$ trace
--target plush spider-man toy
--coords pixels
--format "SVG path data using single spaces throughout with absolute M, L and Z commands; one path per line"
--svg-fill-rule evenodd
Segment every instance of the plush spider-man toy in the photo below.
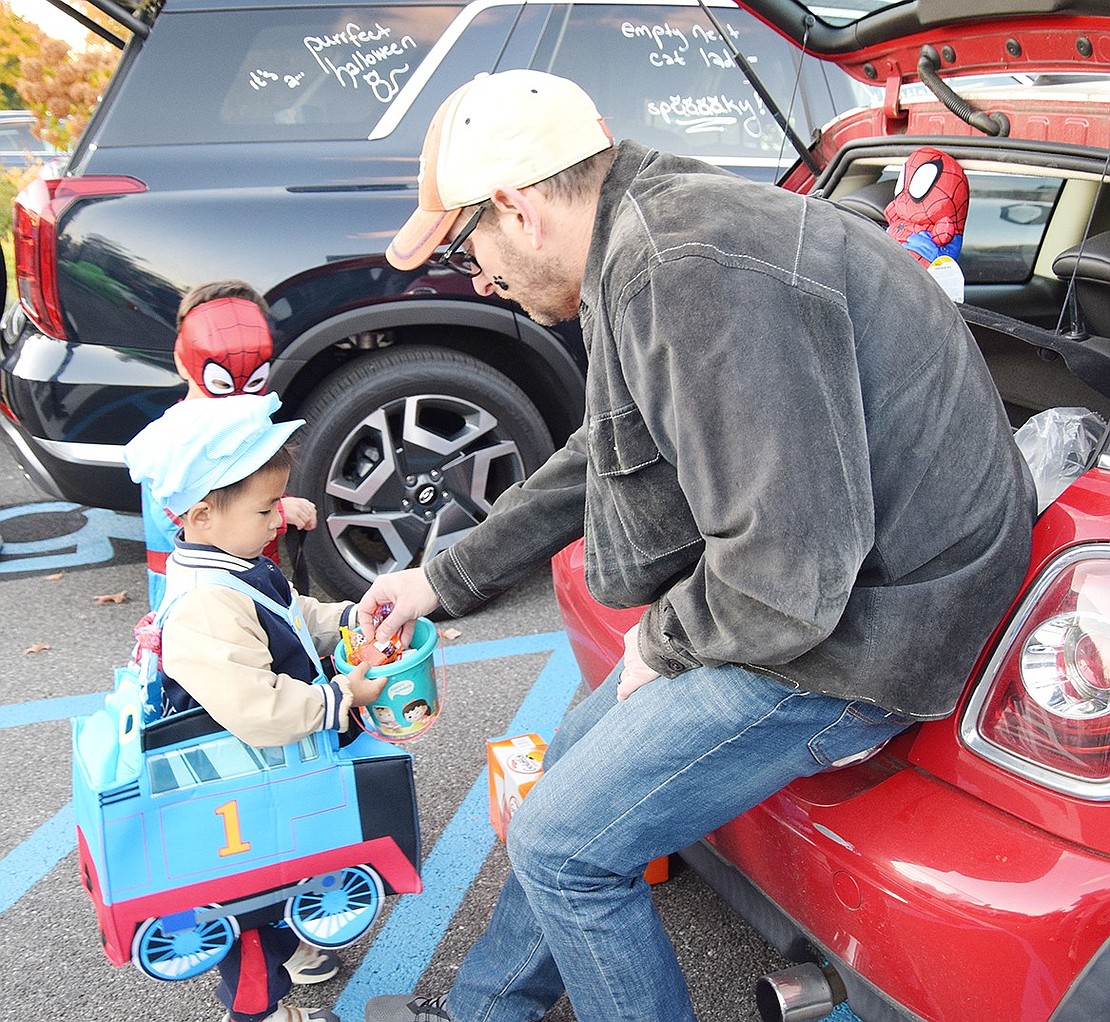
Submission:
M 926 268 L 943 255 L 958 260 L 961 248 L 968 207 L 969 192 L 966 174 L 958 161 L 946 153 L 932 147 L 922 147 L 912 152 L 901 170 L 893 199 L 884 209 L 888 224 L 887 233 L 909 250 Z
M 185 316 L 174 348 L 181 370 L 209 396 L 220 397 L 236 394 L 257 394 L 265 391 L 273 349 L 271 333 L 263 312 L 257 304 L 243 298 L 227 297 L 210 300 L 196 306 Z

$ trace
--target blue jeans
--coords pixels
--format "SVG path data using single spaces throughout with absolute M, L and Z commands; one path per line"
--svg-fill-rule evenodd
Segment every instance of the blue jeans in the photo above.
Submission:
M 615 698 L 617 672 L 565 717 L 545 757 L 545 773 L 512 819 L 507 844 L 512 870 L 486 931 L 466 956 L 448 995 L 447 1007 L 454 1022 L 533 1022 L 540 1019 L 566 989 L 579 1022 L 694 1022 L 687 987 L 642 875 L 648 861 L 683 848 L 757 804 L 795 778 L 815 773 L 837 760 L 877 745 L 907 727 L 907 719 L 872 706 L 799 691 L 734 665 L 690 670 L 673 679 L 657 678 L 620 703 Z

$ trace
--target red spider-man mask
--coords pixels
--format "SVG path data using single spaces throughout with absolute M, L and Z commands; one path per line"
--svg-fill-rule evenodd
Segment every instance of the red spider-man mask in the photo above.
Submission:
M 893 200 L 887 205 L 884 212 L 888 221 L 887 233 L 911 250 L 922 263 L 929 265 L 932 261 L 926 254 L 935 258 L 934 247 L 939 253 L 958 258 L 968 210 L 969 190 L 966 175 L 959 162 L 946 153 L 932 147 L 922 147 L 911 153 L 900 173 Z
M 257 394 L 265 391 L 273 348 L 269 327 L 259 306 L 245 299 L 229 297 L 215 299 L 196 306 L 185 316 L 175 344 L 175 352 L 191 379 L 211 396 L 220 397 L 236 394 Z

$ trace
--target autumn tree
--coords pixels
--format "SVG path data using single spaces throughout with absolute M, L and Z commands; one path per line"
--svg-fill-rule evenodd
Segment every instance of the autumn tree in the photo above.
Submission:
M 16 83 L 17 91 L 27 107 L 37 115 L 41 138 L 67 151 L 84 128 L 119 60 L 120 50 L 96 36 L 90 34 L 84 51 L 72 52 L 64 41 L 46 38 L 38 55 L 28 56 L 21 61 L 21 74 Z
M 39 54 L 47 37 L 37 25 L 14 14 L 5 0 L 0 0 L 0 109 L 22 109 L 23 102 L 17 91 L 16 82 L 20 78 L 22 61 Z

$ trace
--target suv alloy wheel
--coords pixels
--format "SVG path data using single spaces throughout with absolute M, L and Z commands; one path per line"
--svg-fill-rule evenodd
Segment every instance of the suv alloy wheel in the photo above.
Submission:
M 448 546 L 485 517 L 497 495 L 535 470 L 553 451 L 552 440 L 536 407 L 511 380 L 477 359 L 442 347 L 399 348 L 353 361 L 334 373 L 309 399 L 302 410 L 309 426 L 289 492 L 323 494 L 319 528 L 305 536 L 310 565 L 328 590 L 357 593 L 379 573 L 418 565 Z

